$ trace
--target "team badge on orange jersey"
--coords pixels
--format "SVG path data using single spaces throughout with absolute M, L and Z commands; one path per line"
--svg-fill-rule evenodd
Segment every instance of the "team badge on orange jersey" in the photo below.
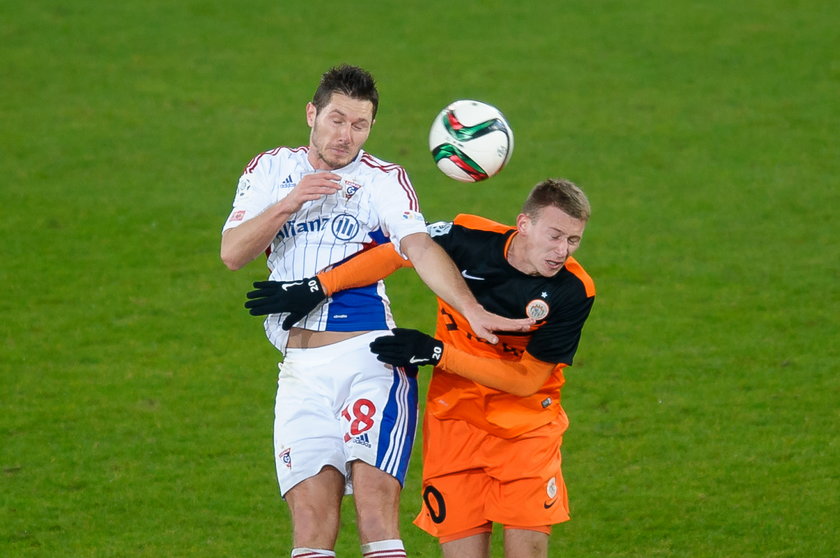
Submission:
M 549 312 L 549 306 L 546 301 L 539 299 L 535 299 L 526 304 L 526 315 L 534 320 L 538 321 L 546 318 Z
M 555 504 L 557 500 L 557 487 L 556 480 L 553 476 L 548 482 L 546 486 L 546 492 L 548 499 L 544 502 L 543 507 L 547 510 Z

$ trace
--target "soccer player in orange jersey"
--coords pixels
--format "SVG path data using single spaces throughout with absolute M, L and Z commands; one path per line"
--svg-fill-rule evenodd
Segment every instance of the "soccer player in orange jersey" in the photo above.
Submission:
M 571 181 L 548 179 L 534 186 L 513 226 L 502 225 L 477 216 L 460 215 L 451 223 L 435 223 L 428 228 L 432 237 L 453 259 L 478 301 L 489 311 L 511 318 L 531 317 L 535 322 L 530 332 L 499 334 L 499 344 L 490 344 L 473 333 L 464 317 L 439 298 L 435 338 L 415 330 L 397 329 L 371 342 L 371 349 L 381 361 L 394 366 L 434 365 L 424 416 L 422 509 L 414 523 L 440 540 L 444 558 L 488 558 L 492 523 L 504 525 L 505 553 L 507 557 L 547 557 L 551 525 L 569 520 L 568 500 L 561 470 L 560 444 L 569 422 L 559 400 L 565 366 L 570 366 L 594 300 L 594 283 L 572 255 L 578 248 L 591 212 L 585 194 Z M 279 282 L 261 284 L 260 290 L 249 293 L 251 313 L 290 311 L 289 326 L 331 294 L 350 287 L 369 284 L 410 263 L 385 243 L 298 285 Z

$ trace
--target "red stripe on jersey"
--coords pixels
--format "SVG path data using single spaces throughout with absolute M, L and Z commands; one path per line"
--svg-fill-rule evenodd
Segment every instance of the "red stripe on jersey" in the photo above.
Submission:
M 404 168 L 396 164 L 384 164 L 379 160 L 365 152 L 360 161 L 370 167 L 387 173 L 397 170 L 397 178 L 399 183 L 409 199 L 409 208 L 414 211 L 419 211 L 419 202 L 415 192 L 411 185 L 406 172 Z
M 246 165 L 243 171 L 243 174 L 248 173 L 252 173 L 256 167 L 259 160 L 265 155 L 276 155 L 283 149 L 287 149 L 292 152 L 296 153 L 302 150 L 306 151 L 309 148 L 305 146 L 296 148 L 289 148 L 284 146 L 280 146 L 273 149 L 259 154 L 252 158 L 250 162 Z
M 245 167 L 242 173 L 251 173 L 256 167 L 260 159 L 265 155 L 276 155 L 282 147 L 278 147 L 272 150 L 260 153 L 253 158 L 251 160 Z
M 420 211 L 419 202 L 416 193 L 410 183 L 406 171 L 400 167 L 398 175 L 399 181 L 410 200 L 410 209 L 414 211 Z

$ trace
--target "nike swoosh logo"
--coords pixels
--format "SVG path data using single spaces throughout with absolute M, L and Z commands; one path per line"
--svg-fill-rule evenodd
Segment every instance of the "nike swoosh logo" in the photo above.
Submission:
M 303 284 L 302 280 L 297 282 L 287 283 L 282 284 L 282 288 L 285 292 L 286 291 L 291 287 L 301 285 Z
M 412 356 L 409 361 L 410 364 L 416 364 L 428 362 L 429 359 L 425 358 L 417 358 Z
M 555 503 L 557 500 L 556 498 L 550 502 L 544 502 L 544 508 L 547 509 L 551 508 Z
M 461 274 L 465 279 L 478 280 L 484 280 L 484 278 L 480 277 L 473 276 L 468 273 L 467 270 L 462 270 Z

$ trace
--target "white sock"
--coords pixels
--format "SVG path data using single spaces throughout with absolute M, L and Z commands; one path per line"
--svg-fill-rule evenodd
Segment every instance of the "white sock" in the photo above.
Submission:
M 401 539 L 392 539 L 388 540 L 375 541 L 370 543 L 361 545 L 361 549 L 364 558 L 406 558 L 407 556 L 403 543 Z
M 334 551 L 330 550 L 306 548 L 307 547 L 293 548 L 291 554 L 291 558 L 335 558 L 336 554 Z

